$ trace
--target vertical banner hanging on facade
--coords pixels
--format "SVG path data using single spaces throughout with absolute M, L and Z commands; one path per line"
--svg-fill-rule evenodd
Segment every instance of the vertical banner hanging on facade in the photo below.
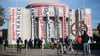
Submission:
M 16 41 L 18 37 L 21 37 L 21 22 L 22 10 L 19 8 L 11 8 L 11 32 L 12 44 L 16 44 Z
M 42 8 L 40 7 L 38 7 L 39 18 L 40 22 L 41 31 L 42 35 L 42 39 L 45 40 L 45 36 L 44 29 L 44 22 L 42 14 Z
M 11 8 L 11 32 L 12 44 L 16 43 L 15 42 L 16 35 L 15 26 L 16 26 L 15 23 L 16 21 L 15 16 L 16 14 L 15 13 L 16 9 L 15 8 Z
M 46 42 L 49 42 L 50 38 L 50 30 L 49 17 L 49 10 L 47 6 L 46 8 L 44 8 L 46 16 Z
M 31 22 L 32 26 L 31 24 L 32 34 L 31 32 L 32 36 L 32 40 L 34 38 L 35 34 L 35 8 L 31 8 Z
M 22 12 L 21 8 L 17 8 L 16 11 L 16 38 L 22 37 L 21 36 L 21 24 Z
M 56 31 L 54 32 L 58 33 L 56 35 L 58 36 L 55 36 L 59 39 L 60 38 L 59 33 L 59 11 L 58 7 L 54 6 L 55 14 L 55 25 Z
M 90 36 L 92 36 L 92 32 L 90 31 L 92 31 L 91 18 L 91 10 L 90 9 L 86 9 L 85 12 L 86 13 L 85 16 L 86 16 L 85 21 L 86 24 L 88 29 L 87 34 Z
M 63 7 L 63 42 L 64 44 L 64 40 L 66 37 L 66 7 Z

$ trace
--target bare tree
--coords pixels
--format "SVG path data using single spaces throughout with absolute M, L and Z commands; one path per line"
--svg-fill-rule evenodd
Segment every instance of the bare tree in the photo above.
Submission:
M 0 5 L 0 25 L 1 27 L 4 23 L 4 18 L 3 20 L 4 16 L 4 7 L 3 9 Z

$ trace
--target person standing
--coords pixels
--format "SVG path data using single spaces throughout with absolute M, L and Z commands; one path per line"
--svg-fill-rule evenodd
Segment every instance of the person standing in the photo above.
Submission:
M 66 48 L 67 48 L 69 44 L 68 43 L 68 35 L 64 40 Z
M 20 37 L 17 39 L 17 53 L 21 53 L 21 47 L 22 41 Z
M 57 39 L 55 37 L 54 42 L 54 49 L 57 48 Z
M 41 48 L 42 44 L 42 41 L 39 37 L 38 39 L 38 48 Z
M 85 30 L 84 33 L 82 36 L 83 49 L 83 55 L 85 56 L 89 54 L 89 44 L 88 46 L 89 37 L 87 33 L 86 32 Z
M 4 41 L 3 39 L 4 51 L 5 51 L 8 46 L 8 40 L 6 38 Z
M 33 46 L 32 42 L 33 42 L 32 38 L 30 38 L 28 43 L 28 47 L 31 48 L 32 48 L 32 44 Z
M 81 48 L 82 39 L 81 36 L 78 36 L 76 40 L 77 41 L 77 45 L 78 49 L 82 49 Z
M 27 48 L 27 47 L 28 42 L 26 38 L 24 41 L 25 48 Z
M 37 44 L 37 38 L 35 36 L 34 41 L 34 48 L 36 48 Z

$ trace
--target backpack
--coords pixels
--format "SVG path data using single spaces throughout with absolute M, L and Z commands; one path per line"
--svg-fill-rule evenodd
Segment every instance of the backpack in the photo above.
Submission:
M 77 37 L 76 41 L 78 42 L 76 43 L 82 43 L 82 38 L 81 37 Z
M 22 40 L 18 39 L 17 40 L 17 44 L 20 45 L 22 44 Z

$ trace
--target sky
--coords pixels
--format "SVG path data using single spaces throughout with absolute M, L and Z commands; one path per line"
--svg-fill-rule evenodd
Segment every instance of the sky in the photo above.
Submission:
M 92 11 L 92 24 L 93 28 L 97 28 L 98 23 L 100 23 L 100 10 L 99 12 L 100 8 L 100 0 L 60 0 L 60 2 L 69 6 L 71 10 L 72 9 L 83 8 L 90 8 Z M 1 6 L 6 10 L 4 11 L 6 16 L 8 16 L 8 8 L 11 7 L 20 7 L 24 8 L 29 4 L 29 0 L 0 0 L 0 6 Z M 7 29 L 8 27 L 8 23 L 5 19 L 5 24 L 2 26 L 0 26 L 0 29 Z M 49 1 L 50 0 L 48 0 L 48 1 Z

